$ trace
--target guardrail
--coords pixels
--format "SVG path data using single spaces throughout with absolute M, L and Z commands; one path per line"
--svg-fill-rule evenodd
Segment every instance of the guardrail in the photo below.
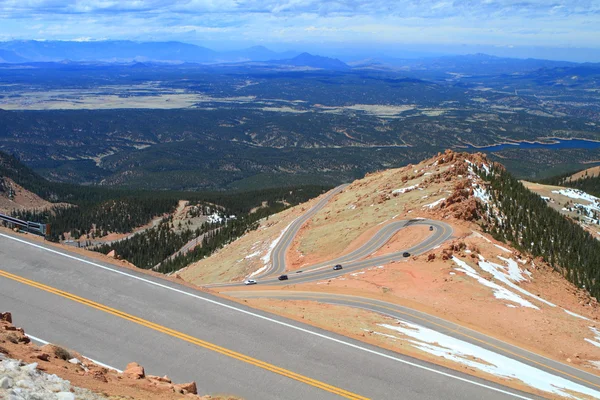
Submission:
M 37 234 L 44 236 L 48 235 L 50 232 L 50 224 L 43 224 L 29 221 L 25 221 L 6 215 L 0 213 L 0 221 L 4 221 L 14 226 L 18 226 L 32 233 Z

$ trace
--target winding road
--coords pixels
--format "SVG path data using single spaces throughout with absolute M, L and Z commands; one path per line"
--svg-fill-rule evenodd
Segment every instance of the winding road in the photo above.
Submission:
M 195 380 L 201 394 L 233 394 L 250 400 L 291 399 L 498 399 L 528 399 L 537 397 L 482 379 L 409 357 L 247 306 L 243 304 L 138 271 L 117 267 L 0 229 L 0 309 L 13 312 L 14 322 L 32 336 L 76 350 L 90 358 L 122 370 L 128 362 L 135 361 L 145 366 L 149 374 L 160 375 L 167 374 L 179 382 Z M 512 358 L 529 358 L 535 365 L 593 388 L 600 388 L 600 378 L 525 351 L 417 311 L 374 300 L 355 297 L 275 290 L 268 293 L 271 297 L 307 299 L 359 307 L 405 319 L 413 319 L 444 333 L 460 335 L 461 339 L 488 345 Z M 440 221 L 413 220 L 399 222 L 383 227 L 365 246 L 339 259 L 345 263 L 344 271 L 333 271 L 328 263 L 315 265 L 289 280 L 297 282 L 322 279 L 395 259 L 398 253 L 372 258 L 367 257 L 407 224 L 422 223 L 435 226 L 430 237 L 408 251 L 418 254 L 438 245 L 451 236 L 451 229 Z M 321 208 L 314 207 L 290 226 L 273 253 L 273 266 L 260 280 L 265 286 L 281 284 L 271 277 L 285 271 L 285 253 L 298 229 Z M 260 291 L 236 292 L 243 297 L 266 296 Z M 322 208 L 342 187 L 322 198 L 318 205 Z

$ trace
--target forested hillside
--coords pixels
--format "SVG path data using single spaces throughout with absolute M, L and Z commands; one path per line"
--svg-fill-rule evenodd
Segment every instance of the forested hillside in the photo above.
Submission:
M 529 253 L 536 257 L 541 256 L 570 281 L 579 287 L 587 289 L 593 297 L 600 297 L 600 242 L 578 225 L 548 206 L 540 196 L 528 190 L 499 164 L 495 164 L 489 174 L 482 170 L 478 171 L 483 180 L 489 181 L 488 190 L 491 199 L 487 205 L 483 202 L 481 213 L 484 217 L 484 226 L 495 237 Z

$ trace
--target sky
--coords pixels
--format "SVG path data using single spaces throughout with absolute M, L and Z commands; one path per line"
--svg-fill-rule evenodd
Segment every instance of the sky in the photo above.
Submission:
M 50 40 L 92 40 L 125 39 L 144 41 L 176 40 L 202 45 L 218 50 L 229 50 L 260 44 L 276 50 L 305 50 L 316 49 L 322 52 L 356 52 L 375 51 L 392 53 L 403 50 L 443 53 L 463 53 L 479 51 L 504 55 L 536 54 L 561 55 L 557 58 L 578 58 L 582 61 L 600 61 L 600 0 L 335 0 L 329 1 L 307 0 L 142 0 L 126 1 L 104 0 L 0 0 L 0 40 L 27 39 Z

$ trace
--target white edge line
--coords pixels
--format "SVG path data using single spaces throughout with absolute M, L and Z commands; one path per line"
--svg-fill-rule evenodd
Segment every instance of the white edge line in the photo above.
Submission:
M 328 340 L 356 349 L 408 365 L 427 371 L 485 388 L 521 399 L 530 400 L 530 398 L 464 378 L 440 371 L 386 354 L 378 351 L 373 350 L 322 334 L 315 332 L 245 310 L 207 298 L 178 289 L 143 278 L 74 256 L 20 239 L 0 233 L 0 236 L 44 250 L 106 270 L 166 289 L 217 305 L 277 324 L 319 337 Z
M 113 370 L 117 372 L 122 373 L 123 371 L 103 363 L 82 355 L 85 358 L 93 363 L 105 368 Z M 44 345 L 50 344 L 51 343 L 40 338 L 34 336 L 30 334 L 26 334 L 26 336 L 35 341 L 43 344 Z

